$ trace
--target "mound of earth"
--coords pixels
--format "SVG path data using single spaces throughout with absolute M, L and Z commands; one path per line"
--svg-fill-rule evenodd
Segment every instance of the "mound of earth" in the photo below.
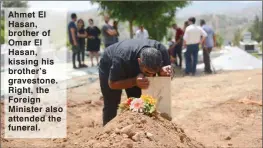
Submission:
M 86 146 L 94 148 L 106 148 L 110 147 L 123 148 L 144 147 L 142 148 L 153 147 L 181 147 L 198 148 L 204 147 L 202 144 L 190 138 L 185 134 L 183 129 L 180 128 L 175 124 L 165 119 L 160 116 L 151 117 L 141 114 L 128 111 L 122 113 L 116 117 L 105 126 L 102 131 L 99 132 L 94 136 L 90 139 Z

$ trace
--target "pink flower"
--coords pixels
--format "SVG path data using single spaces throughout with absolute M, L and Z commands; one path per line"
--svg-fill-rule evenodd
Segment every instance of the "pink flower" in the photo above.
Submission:
M 140 111 L 144 106 L 144 101 L 140 98 L 137 98 L 133 99 L 132 103 L 131 101 L 130 109 L 136 112 Z

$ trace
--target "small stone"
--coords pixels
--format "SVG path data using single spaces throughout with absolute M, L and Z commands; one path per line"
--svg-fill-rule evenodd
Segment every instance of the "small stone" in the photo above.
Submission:
M 124 139 L 119 143 L 121 144 L 117 147 L 124 148 L 133 148 L 133 141 L 129 139 Z
M 147 138 L 151 140 L 153 140 L 153 134 L 152 134 L 148 132 L 147 131 L 146 136 Z
M 228 136 L 224 139 L 227 140 L 231 140 L 231 138 L 232 137 Z
M 122 128 L 120 133 L 123 134 L 125 134 L 129 136 L 130 137 L 132 137 L 134 134 L 132 130 L 133 130 L 134 126 L 133 124 L 131 125 L 129 125 L 123 128 Z
M 78 130 L 73 134 L 78 135 L 81 133 L 81 130 Z
M 116 128 L 115 131 L 116 134 L 120 134 L 121 132 L 122 131 L 118 128 Z
M 128 138 L 129 136 L 125 134 L 121 135 L 125 138 Z
M 136 142 L 140 141 L 140 136 L 141 134 L 140 133 L 136 133 L 133 137 L 132 135 L 132 139 Z
M 142 119 L 141 122 L 142 123 L 144 124 L 148 121 L 146 119 Z
M 63 142 L 67 142 L 67 138 L 65 138 L 64 137 Z
M 228 146 L 232 146 L 234 144 L 228 143 Z

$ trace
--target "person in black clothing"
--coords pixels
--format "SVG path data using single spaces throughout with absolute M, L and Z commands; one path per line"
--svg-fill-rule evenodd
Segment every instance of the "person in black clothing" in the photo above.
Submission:
M 104 102 L 103 115 L 103 125 L 105 125 L 116 116 L 118 106 L 120 102 L 121 98 L 122 89 L 125 89 L 126 93 L 128 97 L 141 97 L 141 89 L 146 89 L 149 85 L 148 77 L 156 76 L 157 73 L 160 76 L 171 76 L 172 71 L 171 69 L 169 56 L 168 51 L 164 45 L 159 42 L 154 40 L 144 39 L 129 39 L 114 44 L 105 49 L 99 64 L 99 74 L 101 91 L 103 95 Z
M 80 67 L 87 67 L 87 64 L 86 66 L 84 62 L 85 60 L 85 39 L 87 36 L 87 34 L 84 28 L 84 21 L 81 19 L 80 18 L 77 22 L 78 32 L 77 37 L 78 35 L 78 43 L 80 51 L 81 57 L 82 57 L 81 59 L 81 63 Z
M 113 27 L 116 31 L 117 35 L 116 33 L 116 42 L 118 42 L 119 41 L 118 36 L 119 38 L 118 26 L 118 22 L 116 21 L 113 22 Z
M 79 62 L 79 67 L 81 66 L 80 55 L 79 53 L 80 51 L 77 40 L 78 40 L 77 33 L 77 28 L 75 23 L 77 19 L 77 15 L 74 13 L 72 13 L 71 16 L 72 21 L 68 24 L 68 30 L 69 40 L 72 47 L 72 52 L 73 52 L 72 56 L 73 68 L 77 68 L 75 62 L 75 58 L 77 55 L 77 59 Z
M 101 33 L 100 29 L 96 26 L 94 26 L 93 21 L 93 19 L 89 19 L 89 25 L 86 29 L 86 31 L 88 35 L 87 44 L 87 51 L 89 51 L 89 53 L 91 60 L 92 66 L 94 66 L 93 62 L 93 58 L 95 55 L 97 63 L 98 66 L 99 60 L 99 53 L 101 40 L 99 38 L 100 33 Z

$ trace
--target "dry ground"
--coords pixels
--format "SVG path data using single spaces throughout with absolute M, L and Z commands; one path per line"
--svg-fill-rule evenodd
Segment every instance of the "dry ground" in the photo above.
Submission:
M 245 99 L 260 101 L 262 100 L 262 70 L 245 71 L 227 72 L 214 75 L 194 77 L 185 77 L 172 79 L 172 99 L 173 121 L 181 127 L 189 137 L 195 139 L 208 147 L 262 147 L 262 106 L 255 104 L 250 104 L 240 103 L 240 100 Z M 3 139 L 3 107 L 1 113 L 2 118 L 1 121 L 1 144 L 3 148 L 14 147 L 30 147 L 34 148 L 47 147 L 78 147 L 83 146 L 82 143 L 87 142 L 89 138 L 102 129 L 102 106 L 95 101 L 101 97 L 98 80 L 93 83 L 69 89 L 68 92 L 68 112 L 67 117 L 68 125 L 67 129 L 68 135 L 66 139 Z M 87 78 L 83 78 L 78 81 L 83 81 Z

